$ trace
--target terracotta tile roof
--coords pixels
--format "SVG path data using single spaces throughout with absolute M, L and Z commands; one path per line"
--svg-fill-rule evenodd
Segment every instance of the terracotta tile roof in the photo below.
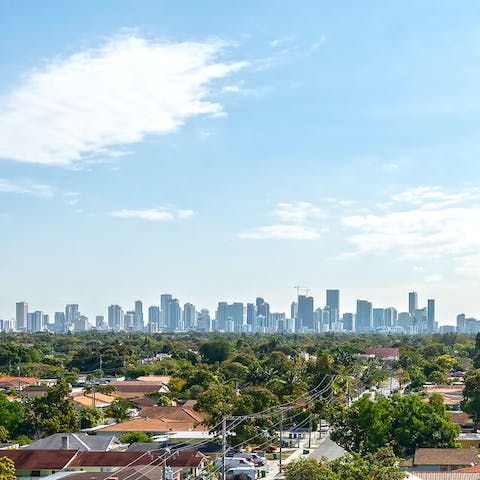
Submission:
M 447 412 L 449 415 L 452 422 L 457 424 L 460 425 L 472 425 L 474 424 L 473 420 L 470 416 L 470 415 L 464 412 L 456 412 L 450 411 L 452 412 Z
M 150 375 L 148 376 L 141 376 L 137 378 L 137 381 L 162 382 L 161 383 L 168 385 L 171 379 L 171 376 L 163 375 Z
M 121 432 L 136 431 L 165 433 L 169 431 L 186 431 L 190 430 L 199 431 L 208 431 L 208 428 L 203 425 L 195 426 L 194 420 L 190 423 L 182 422 L 166 421 L 162 419 L 137 417 L 133 419 L 105 427 L 101 431 L 114 432 Z
M 480 480 L 480 473 L 467 473 L 463 472 L 458 474 L 459 470 L 455 470 L 451 472 L 412 472 L 413 478 L 415 479 L 417 478 L 421 480 Z
M 4 450 L 0 452 L 0 457 L 8 457 L 13 461 L 17 470 L 60 470 L 66 467 L 72 460 L 77 453 L 77 450 Z
M 139 416 L 146 418 L 155 418 L 162 419 L 169 422 L 183 422 L 187 423 L 198 422 L 202 422 L 206 417 L 206 415 L 194 410 L 190 407 L 178 406 L 151 406 L 149 407 L 145 407 L 140 411 Z
M 400 354 L 400 352 L 399 348 L 366 348 L 364 351 L 365 354 L 370 355 L 374 355 L 381 358 L 387 358 L 394 357 L 398 358 Z
M 126 451 L 86 452 L 80 452 L 71 463 L 69 467 L 121 467 L 131 464 L 132 467 L 151 464 L 152 465 L 161 464 L 164 450 L 154 450 L 149 452 Z M 187 450 L 176 453 L 172 452 L 166 461 L 166 465 L 171 467 L 188 468 L 196 468 L 207 459 L 205 455 L 195 450 Z
M 478 466 L 473 466 L 467 467 L 460 469 L 456 470 L 456 472 L 475 472 L 480 473 L 480 465 L 476 465 Z
M 116 396 L 129 399 L 144 396 L 145 394 L 159 392 L 168 392 L 169 390 L 167 386 L 160 382 L 146 381 L 115 381 L 108 384 L 113 386 L 117 389 L 112 393 Z
M 414 465 L 450 465 L 467 466 L 480 464 L 480 460 L 476 450 L 474 449 L 436 448 L 421 448 L 416 450 L 413 462 Z
M 7 376 L 3 377 L 0 377 L 0 384 L 5 383 L 12 382 L 16 382 L 18 385 L 18 381 L 19 381 L 24 384 L 34 384 L 38 382 L 39 380 L 38 378 L 30 377 L 20 377 Z

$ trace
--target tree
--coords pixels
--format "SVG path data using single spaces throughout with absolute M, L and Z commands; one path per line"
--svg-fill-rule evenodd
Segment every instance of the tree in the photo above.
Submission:
M 102 418 L 102 413 L 100 409 L 92 406 L 83 406 L 78 410 L 78 415 L 80 423 L 80 428 L 84 429 L 85 428 L 89 428 L 96 427 L 100 422 Z
M 9 439 L 10 435 L 8 431 L 4 426 L 0 426 L 0 441 L 3 442 L 7 442 Z
M 134 407 L 134 403 L 121 398 L 117 398 L 110 405 L 105 408 L 105 415 L 112 418 L 118 422 L 122 421 L 129 418 L 128 411 L 129 409 Z
M 26 412 L 24 404 L 22 402 L 16 401 L 10 402 L 5 394 L 0 393 L 0 425 L 4 426 L 12 438 L 14 438 L 21 434 L 26 432 L 28 428 L 26 421 Z
M 463 411 L 470 414 L 475 423 L 480 423 L 480 369 L 476 369 L 471 371 L 466 374 L 465 379 L 465 386 L 463 392 L 463 400 L 461 404 Z
M 438 395 L 432 395 L 429 402 L 425 402 L 417 395 L 401 396 L 396 394 L 389 397 L 380 397 L 374 402 L 364 395 L 350 407 L 340 406 L 333 409 L 329 420 L 333 427 L 331 438 L 349 451 L 364 453 L 371 453 L 387 445 L 391 445 L 395 454 L 402 456 L 410 455 L 418 448 L 444 448 L 457 446 L 455 440 L 460 430 L 459 426 L 451 423 L 442 400 Z
M 14 461 L 7 457 L 1 457 L 0 460 L 0 480 L 16 480 L 16 475 Z
M 34 433 L 37 435 L 50 435 L 54 433 L 75 431 L 78 427 L 78 420 L 70 394 L 70 389 L 66 382 L 61 382 L 57 385 L 49 388 L 46 395 L 34 399 L 29 403 L 30 410 L 29 415 Z
M 232 345 L 228 341 L 224 340 L 214 340 L 203 343 L 199 350 L 205 362 L 212 364 L 225 361 L 231 356 L 232 350 Z
M 149 443 L 153 442 L 152 437 L 143 432 L 135 432 L 131 431 L 133 432 L 127 432 L 123 434 L 119 437 L 120 442 L 126 444 L 139 443 L 137 442 L 144 443 Z
M 345 455 L 334 461 L 329 461 L 325 458 L 319 461 L 309 458 L 296 461 L 289 464 L 285 467 L 286 476 L 286 480 L 399 480 L 405 478 L 405 473 L 399 470 L 400 459 L 396 457 L 390 448 L 383 448 L 374 453 L 363 455 L 350 453 Z

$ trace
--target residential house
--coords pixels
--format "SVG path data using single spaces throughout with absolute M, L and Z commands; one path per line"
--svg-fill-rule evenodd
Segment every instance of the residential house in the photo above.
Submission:
M 468 448 L 454 449 L 456 448 L 421 448 L 416 450 L 414 456 L 407 459 L 402 463 L 402 467 L 411 472 L 423 471 L 440 472 L 447 471 L 447 472 L 470 466 L 480 465 L 480 461 L 477 450 Z

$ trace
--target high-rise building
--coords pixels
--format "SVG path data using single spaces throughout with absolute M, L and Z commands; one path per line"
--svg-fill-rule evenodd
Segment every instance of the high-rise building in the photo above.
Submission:
M 95 321 L 95 328 L 99 330 L 103 330 L 107 328 L 107 326 L 105 323 L 105 317 L 102 315 L 97 315 Z
M 16 330 L 20 332 L 27 330 L 28 314 L 28 303 L 26 302 L 17 302 L 16 305 Z
M 134 329 L 137 331 L 143 331 L 144 329 L 143 305 L 141 300 L 137 300 L 136 299 L 135 304 L 135 310 Z
M 234 331 L 241 331 L 244 323 L 244 310 L 243 303 L 237 302 L 230 304 L 226 302 L 219 302 L 218 305 L 215 317 L 215 321 L 216 329 L 226 331 L 231 331 L 231 327 Z
M 385 324 L 387 328 L 389 328 L 397 326 L 398 322 L 398 317 L 397 310 L 393 307 L 389 307 L 385 309 Z
M 68 327 L 67 328 L 71 329 L 73 325 L 74 328 L 78 328 L 78 323 L 80 316 L 79 308 L 78 304 L 67 304 L 65 308 L 65 322 Z
M 466 318 L 465 314 L 458 314 L 456 318 L 456 329 L 457 333 L 465 333 L 466 329 Z
M 270 327 L 270 307 L 268 303 L 266 303 L 262 297 L 258 297 L 257 296 L 255 306 L 256 304 L 256 316 L 262 316 L 264 319 L 265 327 L 268 328 Z
M 128 331 L 136 330 L 135 329 L 135 311 L 130 310 L 125 313 L 123 317 L 123 328 Z
M 65 317 L 65 313 L 63 312 L 55 312 L 54 319 L 55 331 L 58 332 L 65 332 L 65 324 L 66 322 Z
M 334 290 L 326 289 L 326 305 L 330 310 L 331 323 L 335 323 L 339 321 L 340 315 L 340 290 Z
M 159 306 L 150 306 L 148 309 L 148 318 L 149 332 L 155 332 L 159 331 L 160 323 L 160 314 L 161 314 Z
M 371 332 L 373 329 L 373 312 L 372 303 L 365 300 L 357 300 L 357 306 L 355 323 L 356 331 L 360 333 Z
M 251 303 L 247 303 L 246 310 L 246 321 L 247 325 L 253 325 L 255 320 L 256 312 L 256 308 L 255 304 Z
M 42 311 L 34 311 L 36 312 L 28 313 L 27 316 L 27 330 L 33 332 L 35 332 L 42 331 L 44 327 L 44 315 Z
M 86 331 L 89 329 L 89 325 L 88 318 L 86 315 L 80 315 L 78 323 L 78 330 L 81 331 Z
M 297 323 L 300 327 L 302 331 L 311 331 L 315 330 L 315 327 L 313 319 L 313 314 L 314 308 L 313 297 L 304 295 L 298 295 L 298 312 Z
M 160 303 L 161 317 L 160 328 L 165 329 L 169 329 L 171 324 L 170 313 L 170 309 L 169 307 L 172 300 L 172 294 L 162 294 L 161 297 Z
M 408 303 L 409 307 L 408 312 L 413 316 L 418 308 L 418 297 L 417 292 L 409 292 L 408 297 Z
M 408 329 L 411 325 L 412 321 L 412 317 L 410 313 L 408 312 L 400 312 L 398 315 L 398 326 L 405 328 L 403 329 Z
M 382 308 L 373 308 L 373 326 L 375 331 L 384 329 L 386 325 L 385 318 L 385 310 Z
M 184 329 L 187 330 L 191 330 L 195 328 L 196 326 L 196 310 L 194 305 L 190 303 L 186 303 L 184 304 L 183 313 L 183 319 Z
M 427 302 L 427 329 L 428 333 L 434 333 L 435 331 L 435 300 L 433 299 L 428 299 Z
M 353 313 L 344 313 L 342 318 L 343 320 L 343 327 L 345 331 L 353 331 L 354 329 L 354 317 Z
M 197 320 L 197 330 L 201 331 L 205 331 L 207 332 L 211 331 L 212 326 L 211 323 L 211 318 L 208 309 L 204 308 L 199 312 Z
M 110 329 L 118 331 L 119 330 L 123 330 L 124 326 L 124 314 L 122 308 L 118 305 L 110 305 L 108 308 L 108 325 Z

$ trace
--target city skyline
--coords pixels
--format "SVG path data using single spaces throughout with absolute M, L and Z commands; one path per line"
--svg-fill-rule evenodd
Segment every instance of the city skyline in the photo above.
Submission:
M 356 299 L 356 309 L 350 310 L 341 304 L 341 291 L 337 289 L 325 289 L 324 299 L 312 296 L 309 288 L 296 286 L 297 296 L 291 303 L 288 312 L 273 308 L 266 298 L 256 296 L 255 301 L 231 301 L 219 300 L 214 308 L 194 304 L 188 299 L 179 299 L 170 294 L 161 294 L 158 301 L 152 304 L 136 299 L 130 309 L 124 304 L 112 304 L 101 311 L 89 316 L 81 312 L 78 304 L 66 304 L 64 312 L 57 310 L 53 313 L 33 307 L 29 312 L 28 302 L 22 301 L 16 302 L 14 318 L 2 319 L 2 330 L 11 330 L 14 323 L 16 331 L 29 330 L 40 330 L 54 324 L 54 331 L 83 331 L 90 328 L 117 330 L 136 330 L 154 333 L 158 331 L 179 331 L 196 330 L 202 322 L 202 315 L 206 315 L 208 326 L 199 330 L 253 333 L 259 331 L 264 333 L 287 332 L 305 332 L 345 331 L 385 333 L 384 328 L 393 328 L 390 333 L 414 333 L 434 333 L 438 331 L 449 331 L 450 327 L 459 325 L 459 317 L 474 323 L 464 331 L 476 331 L 480 322 L 468 313 L 459 313 L 450 322 L 441 322 L 436 315 L 437 309 L 435 298 L 419 299 L 418 292 L 408 292 L 407 309 L 397 305 L 379 305 L 365 299 Z M 153 331 L 151 323 L 155 324 Z
M 62 305 L 78 302 L 91 319 L 110 304 L 132 305 L 137 296 L 152 306 L 162 290 L 213 310 L 218 298 L 246 302 L 260 294 L 278 311 L 289 312 L 294 285 L 308 285 L 315 294 L 330 284 L 345 292 L 342 301 L 353 313 L 358 297 L 380 305 L 404 305 L 404 292 L 417 291 L 422 299 L 436 298 L 436 316 L 442 324 L 452 323 L 460 311 L 479 319 L 480 211 L 479 113 L 480 71 L 477 60 L 479 3 L 474 0 L 364 3 L 350 0 L 339 5 L 321 0 L 246 2 L 237 5 L 211 0 L 185 3 L 144 0 L 135 10 L 127 0 L 85 1 L 78 5 L 57 0 L 36 2 L 0 2 L 0 66 L 0 193 L 1 265 L 0 319 L 13 318 L 15 302 L 23 299 L 53 313 Z

